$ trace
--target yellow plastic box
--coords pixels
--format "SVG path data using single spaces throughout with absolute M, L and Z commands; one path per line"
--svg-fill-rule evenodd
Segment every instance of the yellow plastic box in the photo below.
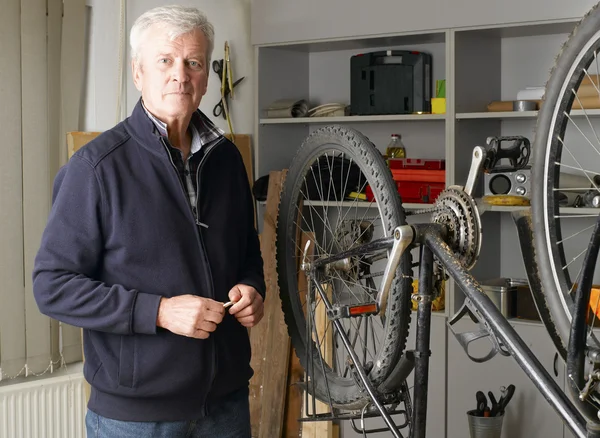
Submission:
M 432 109 L 432 114 L 445 114 L 446 112 L 446 98 L 433 98 L 431 99 Z

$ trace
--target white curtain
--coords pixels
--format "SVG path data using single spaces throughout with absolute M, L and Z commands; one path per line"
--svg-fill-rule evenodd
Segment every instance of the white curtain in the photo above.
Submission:
M 81 341 L 79 329 L 58 323 L 40 313 L 33 297 L 31 275 L 35 256 L 51 205 L 52 182 L 58 169 L 67 159 L 66 132 L 80 129 L 79 117 L 84 75 L 86 16 L 85 0 L 3 0 L 0 15 L 0 125 L 3 132 L 0 163 L 0 381 L 20 375 L 41 374 L 59 366 L 63 361 L 67 363 L 81 360 Z

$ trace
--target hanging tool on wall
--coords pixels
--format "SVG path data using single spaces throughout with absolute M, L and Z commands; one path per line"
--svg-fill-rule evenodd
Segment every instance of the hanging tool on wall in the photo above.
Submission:
M 235 137 L 232 124 L 228 100 L 231 95 L 232 99 L 234 95 L 234 88 L 245 78 L 243 77 L 233 82 L 233 74 L 231 66 L 230 53 L 230 46 L 226 40 L 224 50 L 224 59 L 216 60 L 212 62 L 212 67 L 219 77 L 221 85 L 221 99 L 217 105 L 216 104 L 213 110 L 213 115 L 216 117 L 222 116 L 227 121 L 233 142 L 235 142 Z

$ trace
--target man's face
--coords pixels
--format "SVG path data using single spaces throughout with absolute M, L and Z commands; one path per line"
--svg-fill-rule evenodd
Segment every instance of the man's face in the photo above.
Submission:
M 209 67 L 207 66 L 206 57 L 208 43 L 204 34 L 198 30 L 185 34 L 174 40 L 170 40 L 165 30 L 160 27 L 155 26 L 147 30 L 138 61 L 132 61 L 133 80 L 137 88 L 141 93 L 145 106 L 157 117 L 167 124 L 177 119 L 184 119 L 190 116 L 198 107 L 203 96 L 207 89 Z

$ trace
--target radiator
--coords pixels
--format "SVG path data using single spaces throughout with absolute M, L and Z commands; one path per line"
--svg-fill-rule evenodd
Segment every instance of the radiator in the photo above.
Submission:
M 5 386 L 0 386 L 0 438 L 85 438 L 85 396 L 84 380 L 81 373 L 40 379 L 30 382 L 21 383 Z

